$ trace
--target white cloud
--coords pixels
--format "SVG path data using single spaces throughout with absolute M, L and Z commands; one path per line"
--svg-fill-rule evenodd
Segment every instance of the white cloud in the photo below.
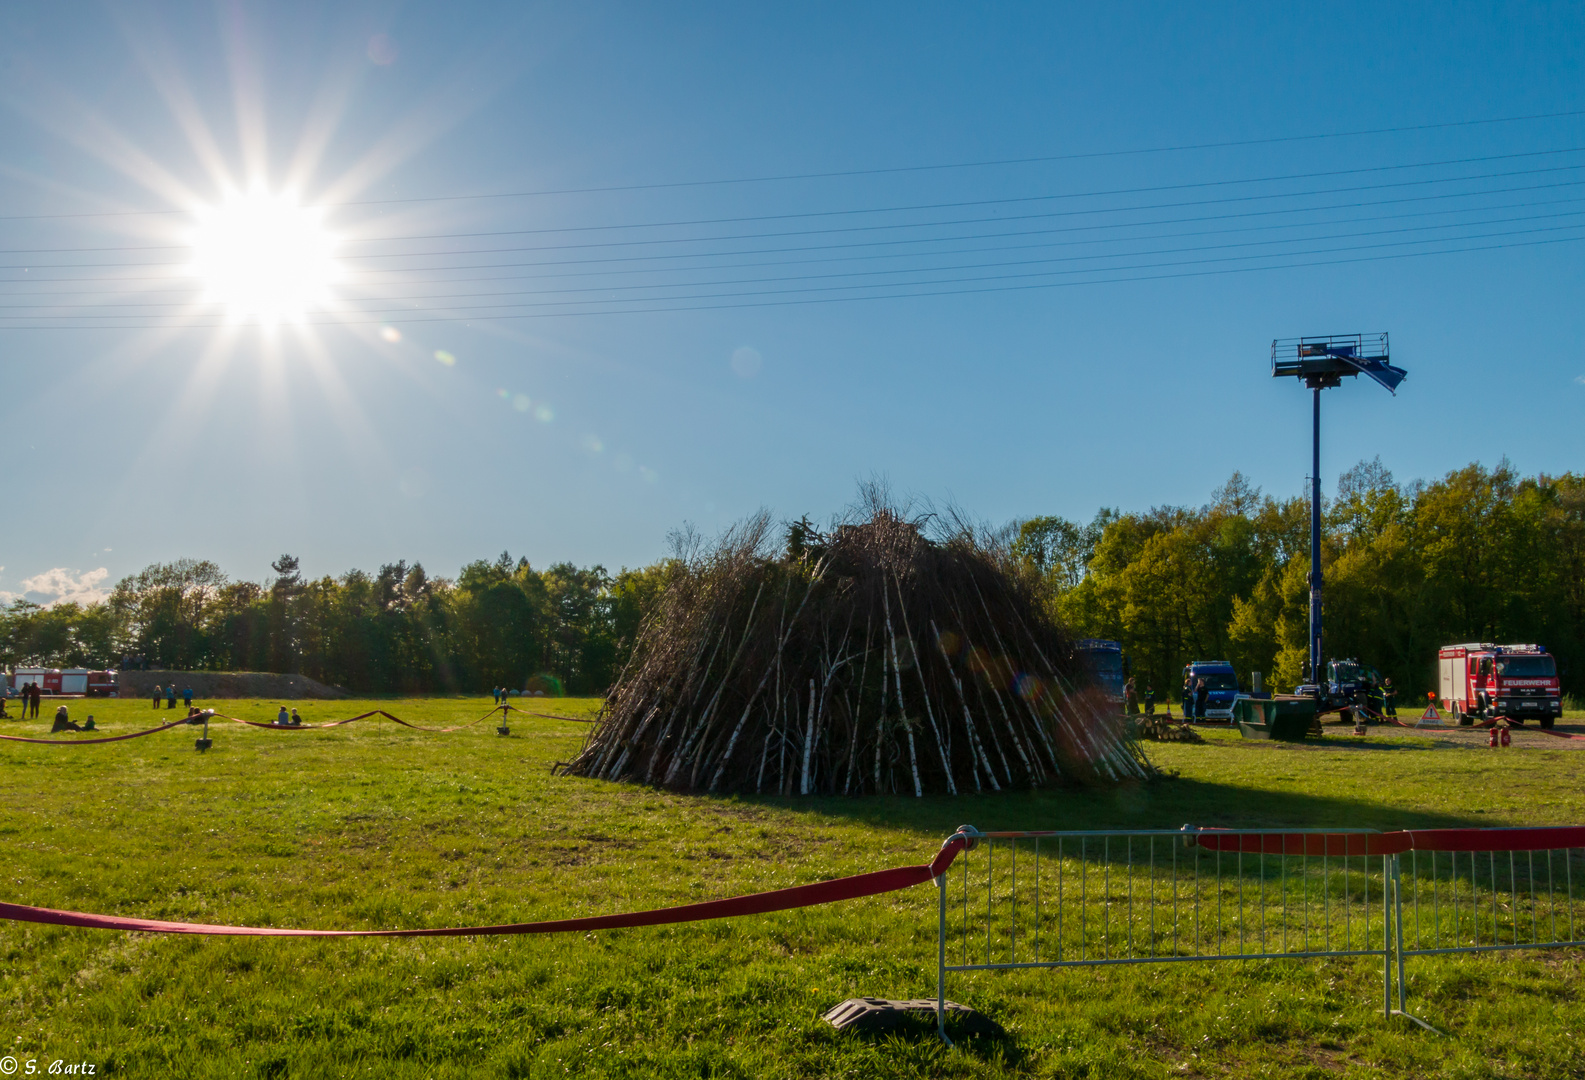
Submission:
M 62 568 L 54 568 L 22 580 L 19 592 L 0 591 L 0 602 L 11 602 L 21 598 L 46 607 L 65 602 L 88 604 L 101 602 L 109 596 L 109 590 L 103 587 L 109 576 L 108 568 L 101 567 L 93 570 L 79 572 Z

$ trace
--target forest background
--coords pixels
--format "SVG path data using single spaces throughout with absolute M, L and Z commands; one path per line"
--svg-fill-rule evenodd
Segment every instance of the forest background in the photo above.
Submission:
M 535 676 L 569 694 L 600 694 L 616 677 L 645 615 L 672 573 L 673 559 L 618 573 L 561 562 L 540 571 L 505 554 L 466 565 L 454 580 L 431 576 L 416 562 L 305 581 L 296 558 L 283 555 L 267 583 L 231 581 L 215 563 L 190 559 L 152 566 L 121 581 L 103 603 L 38 606 L 19 599 L 0 609 L 0 664 L 99 668 L 124 666 L 130 656 L 152 669 L 298 672 L 357 692 L 416 694 L 521 687 Z M 1434 688 L 1436 649 L 1443 644 L 1468 641 L 1538 642 L 1556 655 L 1566 694 L 1585 691 L 1585 476 L 1519 476 L 1505 460 L 1492 470 L 1475 463 L 1433 482 L 1398 483 L 1377 459 L 1349 469 L 1324 507 L 1323 562 L 1327 656 L 1357 656 L 1415 695 Z M 1280 690 L 1302 682 L 1308 609 L 1308 499 L 1265 497 L 1236 472 L 1203 507 L 1159 507 L 1136 514 L 1104 509 L 1088 524 L 1042 515 L 987 533 L 1019 570 L 1037 581 L 1055 614 L 1078 636 L 1119 640 L 1130 671 L 1164 697 L 1180 683 L 1182 665 L 1193 659 L 1230 659 L 1246 686 L 1253 670 Z M 789 557 L 801 557 L 813 528 L 807 518 L 788 524 Z

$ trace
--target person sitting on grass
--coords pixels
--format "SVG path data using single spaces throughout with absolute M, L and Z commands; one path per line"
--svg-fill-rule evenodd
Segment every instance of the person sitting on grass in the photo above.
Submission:
M 84 730 L 69 719 L 67 706 L 62 705 L 57 708 L 51 733 L 67 731 L 79 731 Z
M 282 705 L 279 710 L 275 723 L 276 726 L 291 726 L 290 716 L 286 707 Z
M 81 730 L 85 732 L 92 732 L 97 730 L 93 716 L 89 715 L 82 726 Z
M 297 727 L 301 727 L 303 723 L 302 719 L 299 714 L 297 709 L 293 707 L 290 714 L 290 726 Z

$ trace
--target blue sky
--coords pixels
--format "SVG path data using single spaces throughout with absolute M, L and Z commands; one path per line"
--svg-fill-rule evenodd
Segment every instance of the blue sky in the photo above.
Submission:
M 1579 469 L 1585 404 L 1585 114 L 1585 51 L 1578 5 L 1021 5 L 260 4 L 72 6 L 21 2 L 0 9 L 1 452 L 12 500 L 0 551 L 0 593 L 44 599 L 92 592 L 153 561 L 210 557 L 237 578 L 264 579 L 270 559 L 289 551 L 315 576 L 407 558 L 441 575 L 504 549 L 533 561 L 642 565 L 664 554 L 666 533 L 687 521 L 710 533 L 763 505 L 784 517 L 829 517 L 871 476 L 990 521 L 1202 501 L 1236 469 L 1273 495 L 1299 494 L 1308 468 L 1308 396 L 1267 371 L 1272 337 L 1385 329 L 1409 378 L 1395 399 L 1370 384 L 1327 393 L 1323 478 L 1376 454 L 1402 480 L 1507 457 L 1523 472 Z M 180 266 L 195 212 L 224 198 L 226 182 L 291 191 L 320 214 L 348 271 L 301 323 L 262 327 L 203 300 Z

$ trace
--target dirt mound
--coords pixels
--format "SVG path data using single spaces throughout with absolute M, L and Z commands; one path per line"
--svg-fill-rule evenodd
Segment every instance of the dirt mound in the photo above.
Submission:
M 124 698 L 151 697 L 155 685 L 163 687 L 174 681 L 179 691 L 191 686 L 196 699 L 245 698 L 281 700 L 286 699 L 339 699 L 351 697 L 349 692 L 302 675 L 253 672 L 194 672 L 151 670 L 147 671 L 123 671 L 119 673 L 120 696 Z

